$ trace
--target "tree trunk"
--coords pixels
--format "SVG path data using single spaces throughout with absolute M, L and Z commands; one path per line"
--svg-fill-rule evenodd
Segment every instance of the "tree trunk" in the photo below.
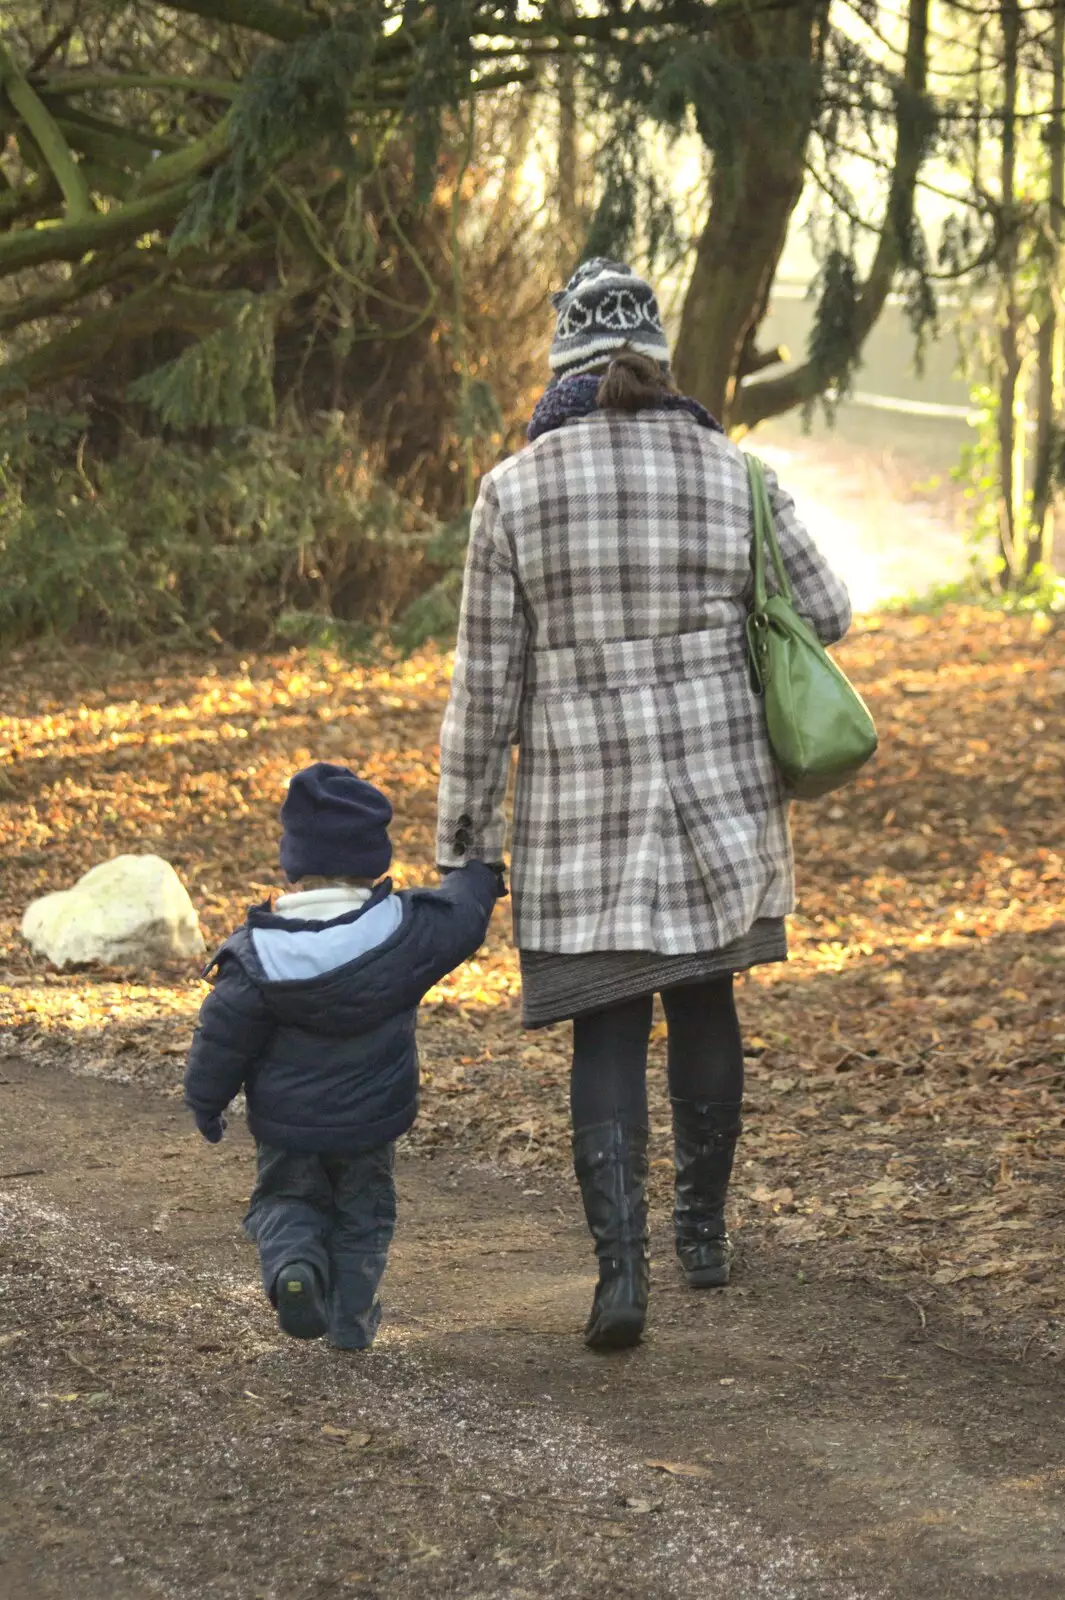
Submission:
M 999 257 L 999 267 L 1003 296 L 1000 342 L 1001 363 L 998 400 L 999 498 L 999 540 L 1008 584 L 1018 577 L 1018 513 L 1024 497 L 1023 456 L 1018 484 L 1017 438 L 1017 404 L 1020 369 L 1019 327 L 1020 319 L 1016 282 L 1018 261 L 1016 217 L 1016 124 L 1020 19 L 1019 0 L 1001 0 L 1001 23 L 1003 46 L 1003 117 L 1000 178 L 1003 231 Z
M 1049 162 L 1048 187 L 1048 261 L 1045 284 L 1046 306 L 1038 332 L 1037 437 L 1032 513 L 1027 545 L 1026 570 L 1029 577 L 1037 565 L 1049 565 L 1053 555 L 1054 525 L 1054 443 L 1057 420 L 1062 410 L 1063 345 L 1059 295 L 1063 210 L 1065 206 L 1065 38 L 1065 0 L 1054 0 L 1052 40 L 1053 87 L 1051 109 L 1046 131 Z
M 720 42 L 741 60 L 762 65 L 778 60 L 780 73 L 809 74 L 809 93 L 789 92 L 771 111 L 752 100 L 752 115 L 736 129 L 732 149 L 714 154 L 710 213 L 701 237 L 683 308 L 675 365 L 679 386 L 701 399 L 725 425 L 729 423 L 744 353 L 765 313 L 769 292 L 786 238 L 788 226 L 804 187 L 806 150 L 816 106 L 815 77 L 822 33 L 829 12 L 826 0 L 797 0 L 797 4 L 765 16 L 740 11 L 726 33 L 723 25 Z
M 559 116 L 557 192 L 558 196 L 560 275 L 563 279 L 574 269 L 581 242 L 581 226 L 579 196 L 579 123 L 577 105 L 576 65 L 571 55 L 564 55 L 558 66 L 558 102 Z
M 508 131 L 506 159 L 500 182 L 498 197 L 492 211 L 488 234 L 498 241 L 508 234 L 518 213 L 523 170 L 532 144 L 537 106 L 538 86 L 535 82 L 518 90 L 516 109 Z
M 896 144 L 894 165 L 877 250 L 858 299 L 852 325 L 853 357 L 857 359 L 891 292 L 898 271 L 907 259 L 917 180 L 928 143 L 932 117 L 925 98 L 928 58 L 930 0 L 910 0 L 904 73 L 896 94 Z M 824 376 L 814 362 L 808 360 L 790 373 L 754 384 L 745 384 L 736 396 L 730 420 L 735 427 L 748 428 L 811 400 L 824 390 Z M 758 192 L 755 188 L 751 204 L 758 205 Z

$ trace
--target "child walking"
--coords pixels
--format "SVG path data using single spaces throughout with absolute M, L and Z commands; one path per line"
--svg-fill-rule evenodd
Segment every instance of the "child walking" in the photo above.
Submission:
M 394 892 L 389 878 L 391 805 L 381 792 L 345 768 L 320 761 L 293 777 L 282 810 L 281 867 L 297 890 L 251 910 L 244 925 L 223 944 L 207 970 L 218 974 L 201 1011 L 185 1070 L 185 1098 L 205 1139 L 218 1143 L 226 1126 L 222 1113 L 242 1087 L 246 1092 L 248 1124 L 257 1141 L 258 1175 L 244 1227 L 258 1247 L 264 1288 L 287 1335 L 306 1339 L 324 1336 L 341 1349 L 364 1349 L 372 1343 L 381 1317 L 377 1294 L 397 1216 L 393 1169 L 395 1140 L 415 1122 L 418 1092 L 416 1009 L 430 987 L 481 946 L 501 884 L 498 870 L 476 861 L 448 875 L 439 889 Z

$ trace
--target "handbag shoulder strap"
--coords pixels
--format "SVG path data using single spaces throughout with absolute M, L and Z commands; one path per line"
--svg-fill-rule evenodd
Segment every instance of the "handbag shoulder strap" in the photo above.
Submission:
M 754 608 L 763 611 L 767 598 L 766 575 L 766 554 L 768 550 L 773 566 L 780 595 L 789 604 L 793 603 L 792 589 L 779 545 L 762 460 L 747 453 L 746 462 L 751 504 L 752 528 L 752 548 L 754 575 Z

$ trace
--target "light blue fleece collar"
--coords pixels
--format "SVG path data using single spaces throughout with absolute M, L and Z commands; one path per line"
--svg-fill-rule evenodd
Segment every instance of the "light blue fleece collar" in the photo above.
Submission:
M 254 949 L 270 982 L 287 982 L 313 979 L 355 960 L 389 939 L 399 928 L 404 913 L 399 897 L 392 893 L 374 901 L 370 891 L 339 888 L 335 890 L 314 890 L 283 896 L 275 908 L 269 926 L 253 926 L 250 931 Z M 283 925 L 287 919 L 295 924 L 289 929 Z M 366 910 L 352 917 L 365 902 Z M 317 928 L 306 925 L 321 920 Z

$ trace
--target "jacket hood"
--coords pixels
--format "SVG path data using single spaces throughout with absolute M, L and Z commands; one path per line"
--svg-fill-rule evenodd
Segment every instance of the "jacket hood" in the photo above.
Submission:
M 391 968 L 404 937 L 408 915 L 404 896 L 394 893 L 388 879 L 346 912 L 323 921 L 297 914 L 322 908 L 326 890 L 283 897 L 282 910 L 271 910 L 268 903 L 250 910 L 246 923 L 221 947 L 212 966 L 228 957 L 236 959 L 259 989 L 278 1022 L 330 1035 L 361 1032 L 373 1027 L 391 1012 Z
M 253 947 L 270 982 L 310 980 L 347 964 L 381 944 L 396 931 L 402 920 L 402 906 L 386 881 L 372 891 L 336 886 L 281 896 L 272 912 L 258 907 L 248 917 Z

